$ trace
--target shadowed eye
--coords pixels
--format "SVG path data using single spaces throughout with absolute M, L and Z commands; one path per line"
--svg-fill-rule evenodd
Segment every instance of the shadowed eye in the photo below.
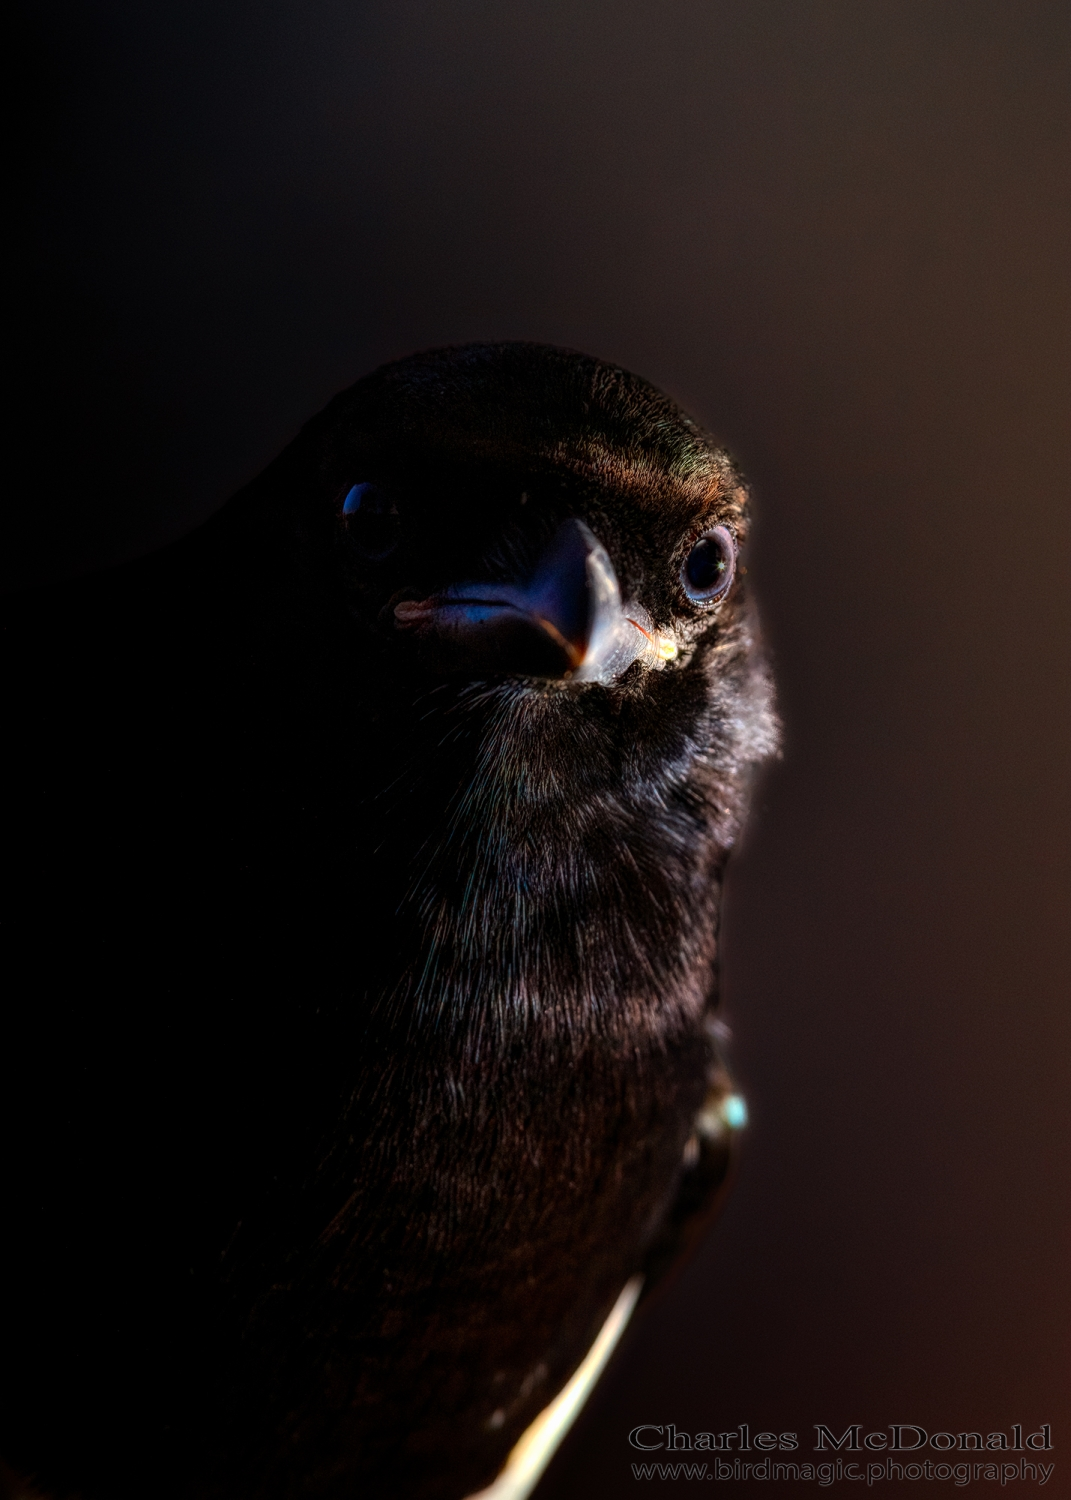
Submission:
M 694 544 L 681 569 L 681 583 L 688 598 L 697 603 L 713 603 L 725 596 L 733 580 L 736 550 L 732 535 L 725 527 L 717 526 L 706 533 Z
M 361 556 L 372 561 L 383 560 L 394 551 L 398 541 L 400 525 L 397 510 L 386 493 L 375 484 L 364 482 L 352 486 L 346 494 L 342 506 L 342 513 L 348 536 Z

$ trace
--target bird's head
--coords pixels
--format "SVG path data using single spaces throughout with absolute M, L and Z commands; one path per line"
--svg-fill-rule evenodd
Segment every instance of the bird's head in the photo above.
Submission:
M 477 786 L 482 819 L 492 807 L 538 843 L 554 837 L 553 821 L 608 797 L 649 809 L 672 797 L 724 847 L 731 843 L 743 815 L 751 769 L 777 741 L 771 696 L 743 574 L 748 525 L 746 485 L 729 456 L 664 394 L 633 374 L 573 351 L 514 342 L 434 350 L 385 366 L 331 401 L 272 468 L 285 549 L 294 526 L 311 542 L 302 609 L 291 614 L 296 634 L 308 633 L 310 612 L 339 648 L 329 698 L 354 700 L 343 760 L 361 796 L 399 821 L 398 799 L 409 799 L 418 822 L 438 806 L 460 807 L 458 787 Z
M 386 366 L 336 399 L 307 429 L 301 444 L 315 449 L 318 497 L 329 504 L 352 614 L 370 637 L 433 677 L 458 681 L 522 680 L 536 691 L 635 690 L 655 674 L 687 672 L 740 616 L 743 547 L 747 536 L 746 487 L 727 455 L 662 393 L 632 374 L 577 353 L 528 343 L 437 350 Z

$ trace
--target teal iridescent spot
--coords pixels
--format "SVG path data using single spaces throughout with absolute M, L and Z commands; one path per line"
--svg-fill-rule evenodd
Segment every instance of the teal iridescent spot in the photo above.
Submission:
M 746 1104 L 742 1096 L 735 1094 L 727 1096 L 722 1105 L 722 1115 L 725 1122 L 731 1129 L 739 1129 L 746 1125 L 748 1116 Z

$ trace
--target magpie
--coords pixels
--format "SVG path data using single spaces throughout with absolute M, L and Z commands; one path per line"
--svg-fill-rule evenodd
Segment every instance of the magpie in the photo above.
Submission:
M 494 1485 L 524 1432 L 569 1384 L 608 1324 L 677 1257 L 718 1193 L 740 1107 L 722 1060 L 716 1019 L 719 889 L 758 768 L 778 741 L 771 688 L 741 558 L 748 536 L 748 487 L 730 457 L 662 392 L 617 366 L 548 345 L 509 343 L 435 349 L 383 367 L 331 401 L 266 470 L 196 531 L 148 558 L 9 597 L 3 615 L 6 738 L 0 1447 L 11 1494 L 180 1500 L 340 1500 L 353 1494 L 455 1500 Z

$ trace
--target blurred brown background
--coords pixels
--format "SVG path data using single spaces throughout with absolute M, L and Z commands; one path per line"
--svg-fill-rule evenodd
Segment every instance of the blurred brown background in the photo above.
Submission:
M 1071 1494 L 1068 1333 L 1071 858 L 1071 9 L 1064 0 L 376 0 L 159 0 L 151 6 L 89 0 L 15 9 L 14 64 L 21 260 L 9 284 L 15 303 L 15 454 L 2 522 L 7 577 L 25 581 L 132 554 L 185 531 L 263 464 L 332 393 L 384 359 L 451 340 L 530 338 L 573 345 L 635 369 L 667 389 L 728 441 L 754 479 L 762 519 L 752 564 L 781 685 L 786 743 L 729 884 L 725 948 L 727 1012 L 753 1121 L 734 1195 L 718 1229 L 677 1285 L 642 1318 L 539 1491 L 544 1500 L 633 1493 L 627 1432 L 636 1422 L 797 1430 L 808 1457 L 815 1422 L 995 1429 L 1052 1422 L 1057 1469 L 1046 1493 Z

